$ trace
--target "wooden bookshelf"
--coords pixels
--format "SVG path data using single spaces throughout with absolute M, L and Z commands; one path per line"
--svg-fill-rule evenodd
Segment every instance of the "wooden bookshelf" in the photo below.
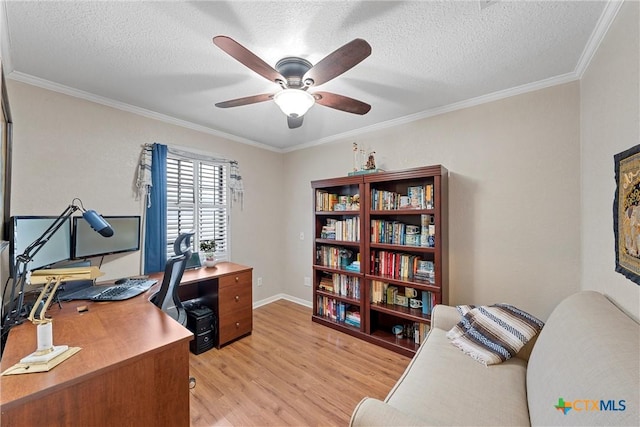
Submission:
M 313 321 L 358 337 L 408 356 L 414 355 L 430 325 L 432 307 L 436 304 L 448 303 L 448 224 L 447 169 L 440 165 L 389 172 L 384 172 L 312 181 L 315 230 L 313 248 Z M 359 313 L 359 327 L 343 322 L 345 313 Z M 386 289 L 395 289 L 400 298 L 388 302 Z M 423 303 L 427 308 L 409 307 L 409 298 L 402 300 L 405 295 L 413 296 L 414 304 Z M 391 331 L 394 325 L 403 325 L 403 334 L 399 337 Z M 357 239 L 353 229 L 344 233 L 345 223 L 357 228 Z M 338 290 L 339 284 L 347 282 L 352 285 L 349 289 Z M 353 261 L 359 261 L 359 269 L 353 270 Z M 353 283 L 357 283 L 357 293 L 353 294 Z M 415 277 L 417 268 L 419 277 Z

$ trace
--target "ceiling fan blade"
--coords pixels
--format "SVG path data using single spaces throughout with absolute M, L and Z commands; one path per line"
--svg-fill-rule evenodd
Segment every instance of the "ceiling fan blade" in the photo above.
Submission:
M 303 118 L 304 116 L 297 117 L 293 117 L 287 116 L 287 120 L 288 126 L 291 129 L 297 128 L 301 126 L 303 122 Z
M 328 107 L 347 112 L 355 114 L 363 115 L 369 112 L 371 108 L 370 105 L 361 101 L 341 95 L 328 92 L 316 92 L 312 95 L 316 98 L 316 103 Z
M 354 40 L 337 49 L 313 66 L 304 76 L 303 81 L 310 79 L 313 80 L 313 84 L 316 86 L 323 84 L 347 71 L 359 63 L 371 54 L 371 47 L 364 39 L 354 39 Z
M 267 101 L 273 99 L 273 94 L 262 94 L 246 97 L 230 100 L 214 104 L 216 107 L 223 108 L 235 107 Z
M 225 52 L 244 65 L 258 74 L 270 81 L 275 82 L 281 81 L 286 82 L 286 79 L 276 70 L 246 48 L 231 38 L 226 36 L 217 36 L 213 38 L 213 43 Z

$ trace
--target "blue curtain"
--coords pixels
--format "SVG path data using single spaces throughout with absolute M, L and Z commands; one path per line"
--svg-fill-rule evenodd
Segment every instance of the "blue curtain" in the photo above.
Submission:
M 167 146 L 155 143 L 152 150 L 152 165 L 151 169 L 152 181 L 152 186 L 150 192 L 150 204 L 147 208 L 145 227 L 145 249 L 144 272 L 146 274 L 157 272 L 164 271 L 167 258 L 166 254 L 167 240 L 167 189 L 166 170 Z

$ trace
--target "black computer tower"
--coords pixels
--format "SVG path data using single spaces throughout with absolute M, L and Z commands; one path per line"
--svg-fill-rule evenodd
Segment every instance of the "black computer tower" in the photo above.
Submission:
M 214 347 L 215 343 L 215 333 L 216 329 L 215 324 L 216 320 L 212 310 L 205 307 L 196 306 L 187 309 L 187 328 L 194 333 L 194 338 L 190 343 L 190 351 L 195 354 L 200 354 Z

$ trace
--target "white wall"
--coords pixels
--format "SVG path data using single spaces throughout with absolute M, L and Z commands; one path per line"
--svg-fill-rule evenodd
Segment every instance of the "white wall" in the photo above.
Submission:
M 640 286 L 634 283 L 615 271 L 615 258 L 612 210 L 616 185 L 614 177 L 614 155 L 640 143 L 640 92 L 639 81 L 640 47 L 639 40 L 640 4 L 636 1 L 627 1 L 622 6 L 616 18 L 592 60 L 581 81 L 581 133 L 582 155 L 582 288 L 597 290 L 609 296 L 625 311 L 640 320 Z
M 191 148 L 238 160 L 245 187 L 244 209 L 237 203 L 232 210 L 232 261 L 254 267 L 254 300 L 261 300 L 278 292 L 283 273 L 279 267 L 279 256 L 272 250 L 283 245 L 280 231 L 281 203 L 274 195 L 279 193 L 282 183 L 283 158 L 281 154 L 224 139 L 11 80 L 6 80 L 14 123 L 11 215 L 59 215 L 75 196 L 81 198 L 87 208 L 92 208 L 104 215 L 134 215 L 143 213 L 143 203 L 135 200 L 133 191 L 136 177 L 136 168 L 142 144 L 155 142 Z M 103 265 L 104 279 L 140 274 L 140 251 L 132 254 L 107 256 Z M 263 277 L 264 287 L 255 287 L 256 277 Z
M 450 304 L 508 302 L 545 318 L 560 300 L 580 288 L 580 156 L 579 133 L 579 84 L 574 82 L 434 117 L 338 142 L 288 153 L 285 164 L 286 202 L 285 293 L 307 300 L 311 300 L 311 288 L 303 287 L 303 277 L 312 275 L 312 205 L 311 180 L 345 175 L 352 166 L 352 145 L 354 141 L 376 151 L 378 165 L 387 171 L 441 163 L 450 170 L 449 191 Z M 297 237 L 301 230 L 308 236 L 303 242 Z

